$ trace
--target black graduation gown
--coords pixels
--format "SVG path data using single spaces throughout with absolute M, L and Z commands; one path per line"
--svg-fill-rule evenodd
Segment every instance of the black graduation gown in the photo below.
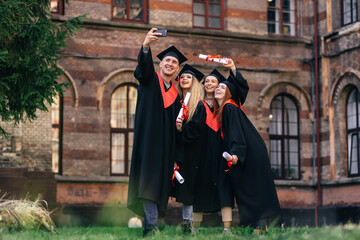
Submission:
M 220 128 L 216 131 L 207 124 L 206 123 L 204 131 L 204 139 L 203 143 L 202 152 L 200 159 L 197 177 L 195 185 L 195 195 L 193 208 L 195 212 L 203 212 L 207 213 L 219 211 L 220 210 L 220 206 L 218 188 L 218 176 L 220 161 L 224 161 L 221 158 L 221 144 L 222 146 L 221 130 Z M 215 110 L 208 106 L 211 112 Z
M 263 140 L 248 118 L 240 108 L 232 104 L 226 104 L 223 108 L 222 119 L 223 123 L 222 128 L 224 140 L 224 151 L 227 151 L 229 154 L 238 156 L 239 160 L 237 164 L 232 166 L 227 175 L 225 181 L 221 181 L 221 187 L 229 192 L 223 191 L 222 202 L 222 206 L 230 206 L 235 195 L 239 212 L 240 224 L 245 225 L 253 223 L 261 219 L 272 215 L 278 212 L 280 208 L 272 174 L 266 146 Z M 223 163 L 223 169 L 228 169 L 227 165 Z
M 171 179 L 175 157 L 175 132 L 176 130 L 175 121 L 180 108 L 179 96 L 177 96 L 175 102 L 167 108 L 164 107 L 163 97 L 160 86 L 163 82 L 160 83 L 153 65 L 151 50 L 145 55 L 141 48 L 138 58 L 138 65 L 135 71 L 134 76 L 139 82 L 135 120 L 134 133 L 134 139 L 130 173 L 129 181 L 127 207 L 135 213 L 144 217 L 142 199 L 146 199 L 156 202 L 159 213 L 159 217 L 164 217 L 171 189 Z
M 176 160 L 179 166 L 179 172 L 185 180 L 183 184 L 179 184 L 176 179 L 174 179 L 175 187 L 175 192 L 174 197 L 176 197 L 176 201 L 182 203 L 186 205 L 192 205 L 194 202 L 194 198 L 195 184 L 197 173 L 198 168 L 201 156 L 204 137 L 204 130 L 206 118 L 206 110 L 204 106 L 202 101 L 199 101 L 191 121 L 186 122 L 183 124 L 182 131 L 178 135 L 177 152 L 177 156 Z

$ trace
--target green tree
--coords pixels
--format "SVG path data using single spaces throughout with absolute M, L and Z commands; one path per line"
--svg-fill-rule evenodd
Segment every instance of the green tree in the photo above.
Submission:
M 80 16 L 60 23 L 55 23 L 50 12 L 50 0 L 0 0 L 0 121 L 12 121 L 16 124 L 37 118 L 36 113 L 38 109 L 42 111 L 47 111 L 46 102 L 50 104 L 53 103 L 53 98 L 57 93 L 62 94 L 67 84 L 57 82 L 58 77 L 63 74 L 62 70 L 57 66 L 57 61 L 61 58 L 60 56 L 66 46 L 66 39 L 74 35 L 76 31 L 80 29 L 80 25 L 84 16 Z M 8 134 L 4 129 L 0 127 L 0 136 L 8 136 Z

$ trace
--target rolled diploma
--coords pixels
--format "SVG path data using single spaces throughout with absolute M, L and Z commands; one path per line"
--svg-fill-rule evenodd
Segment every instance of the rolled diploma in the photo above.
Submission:
M 187 92 L 186 97 L 185 95 L 184 102 L 185 106 L 189 105 L 188 104 L 191 93 L 189 92 Z M 183 108 L 181 108 L 177 117 L 177 119 L 181 118 L 183 115 Z
M 199 54 L 199 58 L 207 61 L 211 61 L 219 63 L 227 64 L 229 63 L 225 60 L 221 58 L 217 58 L 209 57 L 207 56 L 209 55 Z
M 182 184 L 184 183 L 184 179 L 178 171 L 175 171 L 175 176 L 179 183 Z
M 223 152 L 222 156 L 228 161 L 231 161 L 232 160 L 232 156 L 227 152 Z

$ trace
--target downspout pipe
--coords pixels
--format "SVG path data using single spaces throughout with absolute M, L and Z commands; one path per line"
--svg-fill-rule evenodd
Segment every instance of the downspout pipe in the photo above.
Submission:
M 313 0 L 314 6 L 314 40 L 315 74 L 315 91 L 316 119 L 316 148 L 317 170 L 317 203 L 315 209 L 315 226 L 318 227 L 318 210 L 321 205 L 321 197 L 322 193 L 321 184 L 321 165 L 320 160 L 321 156 L 320 149 L 320 114 L 319 107 L 320 109 L 319 96 L 319 73 L 318 50 L 318 29 L 317 6 L 317 0 Z

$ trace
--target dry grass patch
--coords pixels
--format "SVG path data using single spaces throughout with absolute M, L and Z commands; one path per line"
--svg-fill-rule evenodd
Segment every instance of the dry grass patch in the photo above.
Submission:
M 39 196 L 35 201 L 31 201 L 27 199 L 19 200 L 4 200 L 2 197 L 0 200 L 0 228 L 3 229 L 13 230 L 32 229 L 44 229 L 54 233 L 55 229 L 55 225 L 50 217 L 50 213 L 47 209 L 47 204 L 45 200 L 41 200 L 41 196 Z

